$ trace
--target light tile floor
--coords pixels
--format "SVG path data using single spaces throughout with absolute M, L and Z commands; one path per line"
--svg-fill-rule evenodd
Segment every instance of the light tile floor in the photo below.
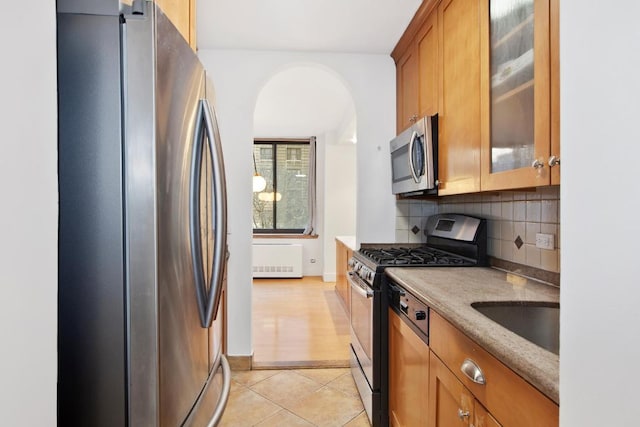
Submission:
M 370 427 L 369 423 L 350 372 L 349 368 L 331 368 L 326 369 L 259 370 L 247 371 L 236 371 L 232 373 L 231 391 L 228 403 L 220 424 L 221 427 L 268 426 L 327 426 Z

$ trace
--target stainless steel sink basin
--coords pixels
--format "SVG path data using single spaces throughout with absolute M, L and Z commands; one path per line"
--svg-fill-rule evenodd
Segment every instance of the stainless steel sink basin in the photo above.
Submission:
M 481 302 L 471 303 L 472 307 L 490 319 L 535 344 L 554 353 L 559 355 L 559 319 L 560 309 L 559 304 L 547 302 L 518 302 L 508 301 L 506 302 Z

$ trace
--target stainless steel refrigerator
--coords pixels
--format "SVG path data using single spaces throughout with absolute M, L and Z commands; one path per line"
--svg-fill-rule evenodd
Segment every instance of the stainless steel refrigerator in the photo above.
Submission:
M 226 197 L 224 167 L 210 81 L 193 51 L 160 9 L 148 1 L 89 0 L 57 0 L 57 20 L 59 115 L 59 186 L 60 192 L 58 334 L 58 425 L 93 426 L 168 426 L 217 424 L 228 398 L 230 372 L 223 351 L 223 314 L 220 308 L 226 286 Z

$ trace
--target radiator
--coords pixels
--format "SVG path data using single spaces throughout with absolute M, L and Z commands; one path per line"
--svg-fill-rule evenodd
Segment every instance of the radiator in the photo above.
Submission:
M 302 278 L 302 244 L 253 244 L 253 278 Z

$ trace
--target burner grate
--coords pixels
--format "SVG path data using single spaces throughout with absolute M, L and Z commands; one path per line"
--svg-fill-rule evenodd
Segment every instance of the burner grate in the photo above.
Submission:
M 452 254 L 434 248 L 426 247 L 408 248 L 404 247 L 384 248 L 368 248 L 360 250 L 361 254 L 368 258 L 380 266 L 408 265 L 415 266 L 460 266 L 475 265 L 475 262 L 467 258 L 458 255 Z

